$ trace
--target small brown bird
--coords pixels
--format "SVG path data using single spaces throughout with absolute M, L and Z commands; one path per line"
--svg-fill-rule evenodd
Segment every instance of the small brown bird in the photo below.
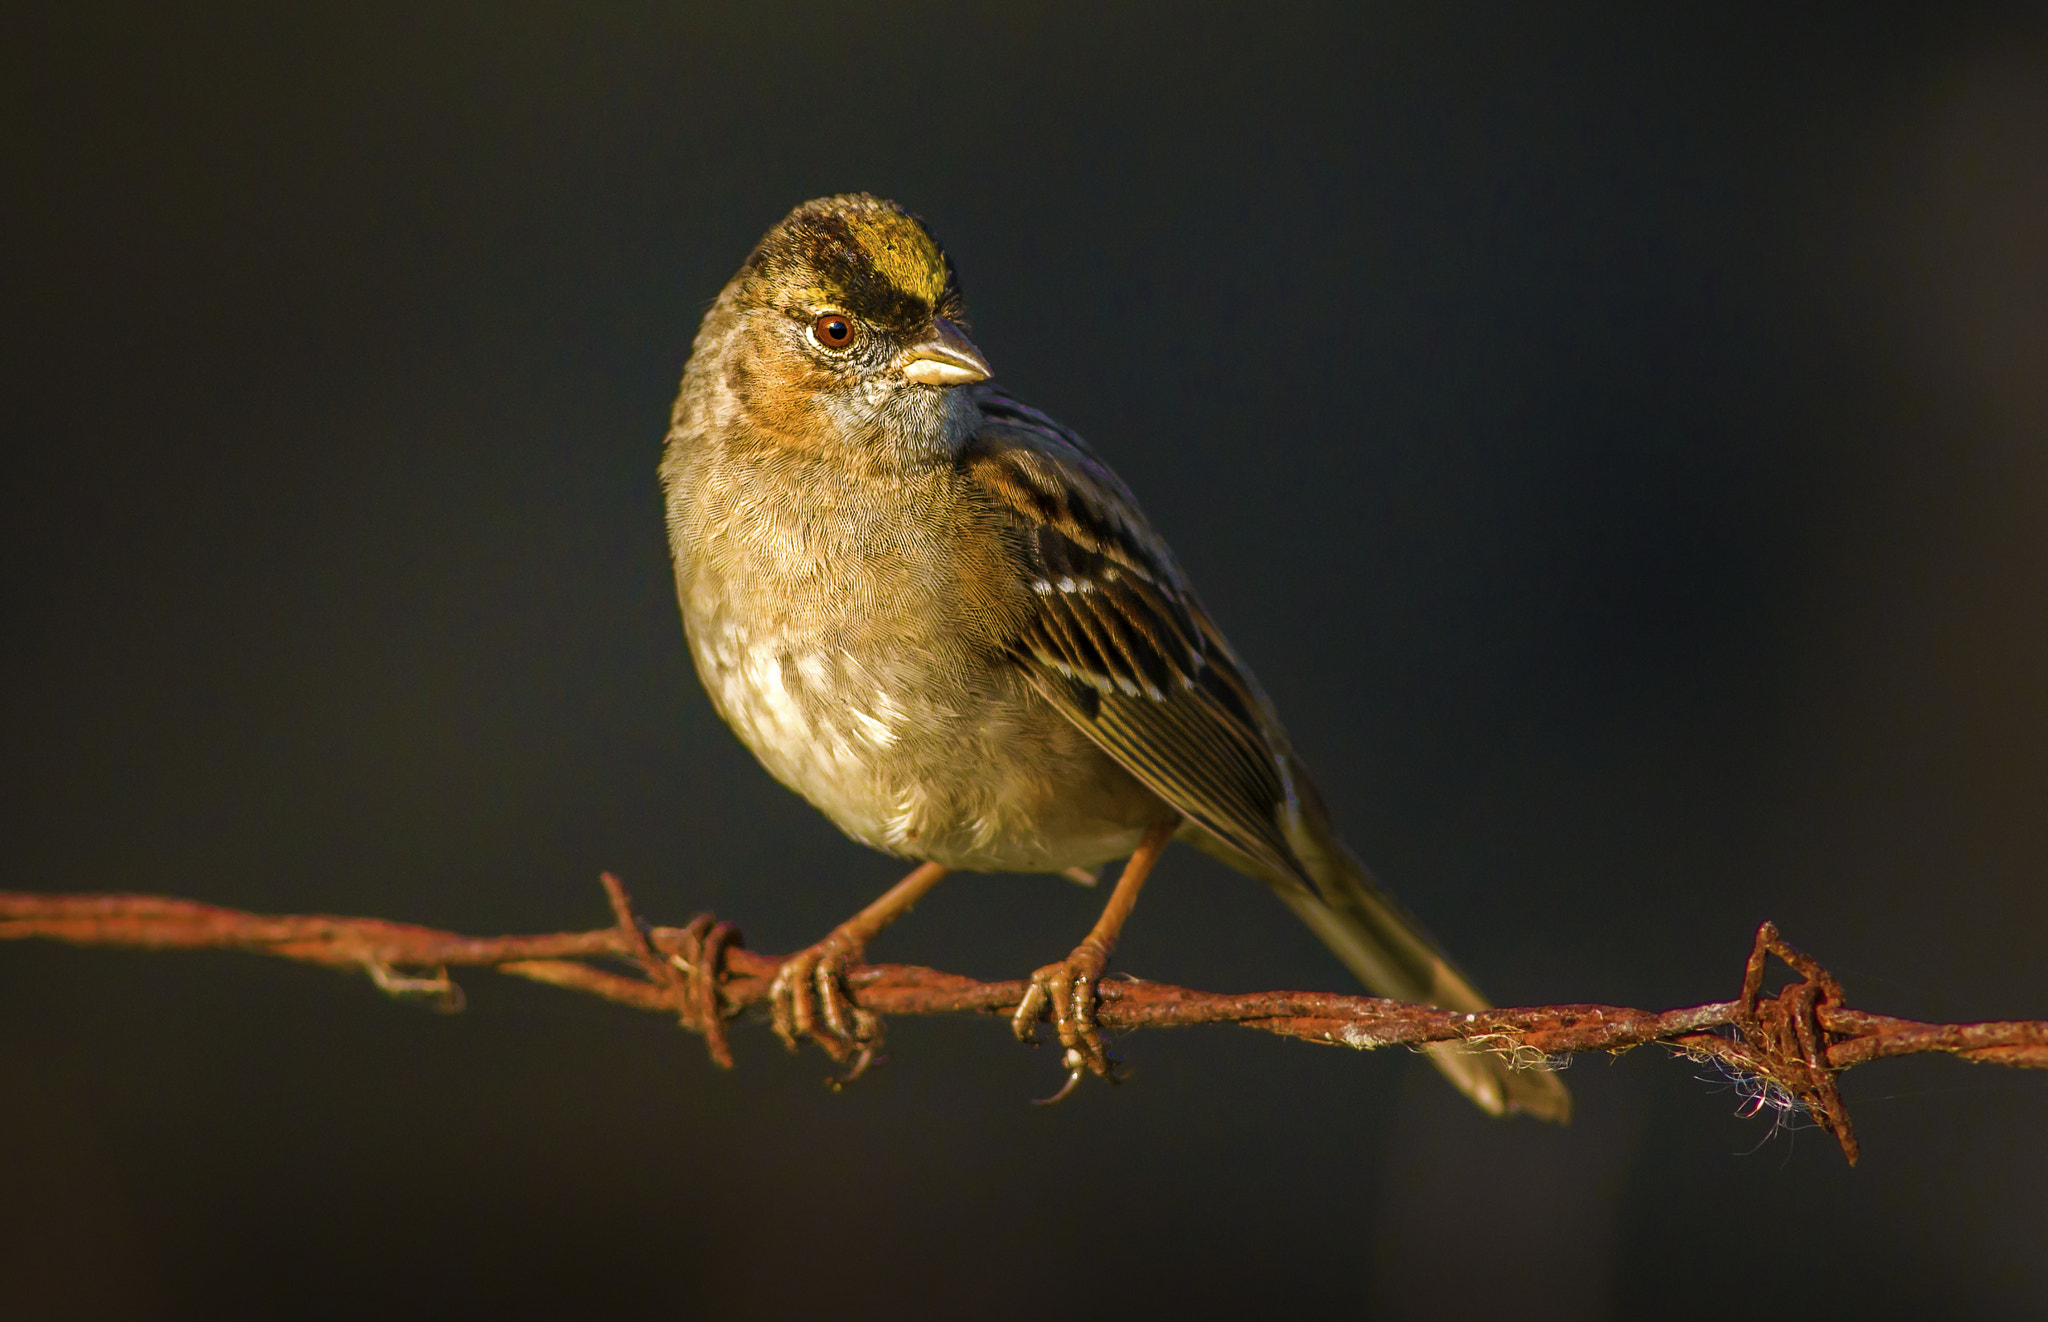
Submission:
M 967 335 L 960 288 L 948 257 L 919 219 L 890 202 L 857 193 L 806 202 L 765 235 L 705 316 L 682 380 L 660 470 L 681 609 L 697 670 L 717 710 L 772 774 L 863 844 L 921 864 L 890 891 L 781 968 L 772 997 L 775 1028 L 790 1047 L 806 1036 L 860 1071 L 879 1026 L 848 1000 L 842 972 L 876 934 L 951 871 L 1073 872 L 1128 858 L 1099 923 L 1065 959 L 1037 970 L 1012 1027 L 1026 1041 L 1049 1006 L 1071 1077 L 1112 1072 L 1094 1017 L 1096 986 L 1141 887 L 1169 840 L 1180 838 L 1269 885 L 1372 991 L 1464 1011 L 1488 1004 L 1342 844 L 1272 708 L 1121 481 L 1076 434 L 986 384 L 992 370 Z M 1554 1074 L 1460 1046 L 1434 1047 L 1434 1063 L 1482 1109 L 1566 1119 L 1570 1097 Z

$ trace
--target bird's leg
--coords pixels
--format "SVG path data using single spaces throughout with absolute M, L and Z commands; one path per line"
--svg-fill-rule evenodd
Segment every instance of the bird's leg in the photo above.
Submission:
M 854 1074 L 864 1069 L 881 1032 L 878 1019 L 850 1002 L 843 976 L 847 965 L 860 959 L 869 940 L 907 911 L 948 873 L 947 867 L 928 862 L 919 866 L 871 904 L 809 948 L 784 959 L 770 988 L 773 1029 L 792 1052 L 803 1038 L 813 1039 L 839 1063 L 854 1062 Z
M 1084 1069 L 1104 1077 L 1111 1077 L 1111 1067 L 1094 1017 L 1099 980 L 1144 882 L 1180 823 L 1173 821 L 1150 828 L 1126 863 L 1107 905 L 1087 937 L 1061 962 L 1034 971 L 1029 991 L 1013 1016 L 1012 1030 L 1020 1040 L 1030 1041 L 1037 1020 L 1048 1004 L 1070 1070 L 1069 1089 Z

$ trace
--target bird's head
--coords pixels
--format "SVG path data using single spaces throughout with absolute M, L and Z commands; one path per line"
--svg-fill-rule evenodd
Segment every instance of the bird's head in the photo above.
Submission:
M 986 380 L 992 371 L 964 330 L 964 306 L 956 275 L 942 247 L 919 219 L 895 204 L 864 193 L 817 199 L 797 207 L 758 243 L 720 301 L 738 349 L 725 363 L 726 379 L 756 423 L 788 438 L 839 442 L 909 458 L 956 447 L 971 424 L 973 404 L 954 388 Z

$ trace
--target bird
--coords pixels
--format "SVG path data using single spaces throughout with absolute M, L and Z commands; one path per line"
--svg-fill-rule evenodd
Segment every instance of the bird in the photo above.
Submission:
M 773 1028 L 788 1048 L 810 1040 L 857 1075 L 873 1058 L 881 1024 L 852 1001 L 844 976 L 875 936 L 952 872 L 1091 872 L 1126 859 L 1098 922 L 1067 956 L 1034 971 L 1011 1027 L 1026 1042 L 1050 1018 L 1071 1089 L 1085 1074 L 1117 1079 L 1095 1015 L 1100 980 L 1141 890 L 1171 840 L 1186 842 L 1266 884 L 1373 993 L 1469 1013 L 1490 1004 L 1338 838 L 1324 802 L 1266 697 L 1123 482 L 1078 434 L 1002 391 L 972 338 L 954 263 L 923 220 L 891 200 L 854 192 L 803 202 L 764 235 L 705 313 L 683 372 L 659 466 L 669 546 L 689 652 L 714 708 L 769 772 L 858 842 L 916 865 L 902 881 L 779 968 L 769 996 Z M 1484 1111 L 1567 1120 L 1571 1097 L 1551 1069 L 1455 1042 L 1428 1048 L 1436 1067 Z

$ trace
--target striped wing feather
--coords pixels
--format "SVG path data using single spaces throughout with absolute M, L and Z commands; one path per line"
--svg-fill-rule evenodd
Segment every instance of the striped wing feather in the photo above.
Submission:
M 1143 523 L 1127 490 L 1078 438 L 1029 408 L 992 394 L 983 407 L 989 421 L 963 459 L 964 469 L 997 504 L 1015 514 L 1014 539 L 1034 592 L 1036 611 L 1011 648 L 1039 690 L 1113 757 L 1191 821 L 1269 869 L 1309 882 L 1278 821 L 1287 793 L 1259 714 L 1260 700 L 1159 538 Z
M 1144 523 L 1130 494 L 1080 439 L 1045 417 L 992 391 L 983 397 L 986 425 L 962 457 L 963 469 L 997 507 L 1011 512 L 1013 547 L 1029 577 L 1036 608 L 1011 642 L 1011 652 L 1040 691 L 1115 759 L 1231 854 L 1250 864 L 1369 987 L 1379 994 L 1467 1011 L 1489 1004 L 1331 832 L 1319 800 L 1298 767 L 1264 700 L 1198 603 L 1166 546 Z M 1570 1116 L 1570 1095 L 1548 1069 L 1524 1070 L 1474 1047 L 1440 1043 L 1428 1049 L 1438 1067 L 1479 1105 L 1494 1114 L 1517 1109 L 1559 1122 Z

